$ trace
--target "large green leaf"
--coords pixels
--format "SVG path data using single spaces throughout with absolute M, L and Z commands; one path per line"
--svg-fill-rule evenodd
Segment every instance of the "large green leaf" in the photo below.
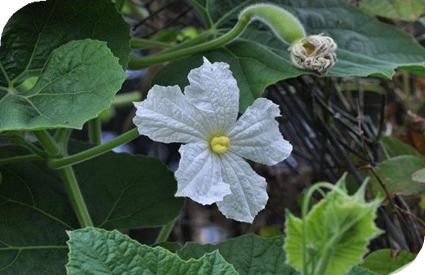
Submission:
M 24 80 L 28 76 L 38 76 L 43 68 L 52 51 L 62 45 L 74 40 L 79 40 L 88 38 L 107 42 L 114 55 L 119 58 L 121 65 L 126 68 L 131 50 L 129 45 L 130 41 L 130 27 L 116 10 L 115 5 L 109 0 L 96 0 L 92 1 L 80 0 L 49 0 L 31 3 L 18 11 L 10 18 L 3 31 L 0 50 L 0 86 L 8 87 L 8 79 L 12 82 L 17 81 L 23 76 Z
M 376 210 L 380 203 L 379 201 L 365 202 L 364 196 L 365 192 L 365 184 L 353 196 L 349 196 L 345 187 L 345 179 L 343 178 L 332 191 L 327 194 L 319 203 L 315 204 L 304 220 L 294 217 L 288 210 L 285 225 L 287 235 L 284 247 L 287 254 L 287 263 L 294 267 L 299 271 L 303 270 L 303 255 L 306 255 L 305 263 L 309 263 L 306 267 L 309 272 L 321 270 L 318 274 L 337 275 L 348 273 L 354 265 L 361 263 L 366 252 L 369 241 L 381 233 L 374 223 L 376 216 Z M 305 248 L 303 244 L 304 237 L 306 241 Z M 306 223 L 306 231 L 304 231 L 304 223 Z
M 81 128 L 86 121 L 97 116 L 101 111 L 108 108 L 125 79 L 126 75 L 111 52 L 107 47 L 105 42 L 96 41 L 90 39 L 70 42 L 53 51 L 47 62 L 39 79 L 33 88 L 24 92 L 17 92 L 15 88 L 0 89 L 0 132 L 14 130 L 36 130 L 50 128 Z
M 379 164 L 376 169 L 383 182 L 390 193 L 394 193 L 407 195 L 414 194 L 422 194 L 425 190 L 425 183 L 415 182 L 412 176 L 418 170 L 425 167 L 425 162 L 421 159 L 412 155 L 405 155 L 388 159 Z M 377 179 L 370 173 L 372 189 L 375 195 L 385 197 L 386 195 Z
M 386 152 L 390 158 L 391 158 L 404 155 L 410 155 L 415 156 L 422 159 L 425 157 L 413 147 L 410 145 L 405 143 L 399 139 L 395 137 L 391 136 L 381 136 L 381 141 L 385 148 Z M 383 154 L 384 157 L 387 154 Z
M 378 274 L 386 275 L 390 274 L 395 271 L 411 262 L 415 260 L 416 254 L 411 253 L 406 251 L 393 251 L 389 249 L 378 250 L 373 252 L 367 256 L 364 262 L 361 266 L 370 270 Z
M 237 273 L 234 268 L 222 258 L 219 252 L 214 252 L 206 255 L 198 260 L 194 260 L 184 261 L 176 255 L 161 247 L 154 248 L 140 244 L 116 231 L 109 232 L 101 229 L 91 228 L 87 228 L 69 232 L 70 239 L 68 245 L 70 249 L 69 262 L 67 266 L 68 275 L 87 275 L 91 274 L 102 275 L 140 274 L 153 275 L 236 275 Z
M 360 2 L 360 7 L 366 11 L 375 15 L 393 19 L 405 20 L 410 21 L 414 21 L 418 19 L 425 11 L 425 0 L 364 0 Z
M 202 245 L 194 243 L 187 243 L 181 250 L 177 251 L 178 255 L 183 259 L 200 259 L 205 253 L 209 253 L 218 250 L 225 260 L 234 266 L 237 272 L 242 275 L 281 274 L 289 275 L 297 273 L 292 267 L 285 264 L 286 255 L 282 248 L 283 244 L 283 237 L 281 236 L 266 238 L 250 234 L 231 239 L 217 245 Z
M 319 0 L 315 1 L 299 0 L 274 1 L 287 9 L 299 18 L 306 28 L 308 34 L 315 34 L 324 33 L 334 38 L 338 45 L 338 63 L 328 71 L 327 76 L 342 77 L 355 76 L 364 77 L 372 75 L 381 77 L 392 78 L 397 68 L 401 68 L 414 72 L 425 74 L 425 49 L 421 46 L 409 35 L 383 23 L 356 8 L 349 5 L 343 1 L 333 0 Z M 240 109 L 241 113 L 257 98 L 261 95 L 266 87 L 279 81 L 308 73 L 295 68 L 290 61 L 288 46 L 275 38 L 270 30 L 260 24 L 255 24 L 236 41 L 219 49 L 173 62 L 160 71 L 153 80 L 153 84 L 166 85 L 173 85 L 177 84 L 183 87 L 188 84 L 186 77 L 189 71 L 202 63 L 202 56 L 206 56 L 211 62 L 220 61 L 229 63 L 241 91 Z M 218 6 L 221 1 L 211 1 Z M 221 12 L 230 11 L 230 7 Z
M 73 230 L 79 227 L 63 184 L 58 173 L 47 168 L 43 162 L 32 162 L 0 166 L 3 180 L 0 186 L 0 252 L 0 274 L 29 274 L 34 275 L 43 274 L 64 275 L 64 266 L 67 260 L 65 243 L 67 238 L 65 230 Z M 90 213 L 96 226 L 110 229 L 144 227 L 152 227 L 164 225 L 177 216 L 182 208 L 184 200 L 174 197 L 176 183 L 173 174 L 158 159 L 141 156 L 134 156 L 127 154 L 117 154 L 112 152 L 75 166 L 75 171 Z M 1 146 L 0 151 L 0 158 L 22 155 L 26 151 L 16 146 Z M 70 151 L 75 152 L 87 147 L 78 144 Z
M 194 243 L 186 243 L 184 247 L 176 252 L 181 258 L 186 260 L 193 259 L 199 259 L 205 254 L 218 250 L 225 260 L 234 266 L 239 275 L 245 274 L 260 275 L 264 274 L 271 275 L 298 275 L 299 273 L 289 265 L 285 264 L 286 257 L 283 248 L 284 236 L 278 236 L 266 238 L 252 234 L 248 234 L 224 242 L 216 245 L 209 244 L 205 245 Z M 361 267 L 355 266 L 348 275 L 376 275 L 378 274 Z

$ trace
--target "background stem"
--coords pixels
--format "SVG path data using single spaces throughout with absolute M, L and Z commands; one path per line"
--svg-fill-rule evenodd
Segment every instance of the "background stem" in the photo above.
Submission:
M 161 230 L 155 243 L 162 243 L 167 241 L 171 233 L 175 223 L 175 220 L 173 220 L 166 224 Z
M 89 135 L 90 143 L 98 145 L 101 144 L 101 138 L 102 134 L 101 121 L 99 117 L 98 117 L 89 121 L 88 126 L 89 124 Z

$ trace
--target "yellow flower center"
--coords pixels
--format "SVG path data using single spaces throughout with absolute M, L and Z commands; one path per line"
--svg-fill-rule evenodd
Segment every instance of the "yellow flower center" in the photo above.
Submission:
M 224 136 L 219 136 L 213 138 L 210 143 L 212 151 L 216 153 L 221 154 L 225 153 L 230 145 L 230 140 L 228 137 Z

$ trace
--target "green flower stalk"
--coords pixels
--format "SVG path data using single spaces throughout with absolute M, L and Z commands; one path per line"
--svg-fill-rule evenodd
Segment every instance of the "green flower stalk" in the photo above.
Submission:
M 129 69 L 134 70 L 141 69 L 157 63 L 165 62 L 192 55 L 212 50 L 223 46 L 237 39 L 246 29 L 250 23 L 257 20 L 263 23 L 269 27 L 277 38 L 285 43 L 290 44 L 291 59 L 295 67 L 305 70 L 313 71 L 321 75 L 325 73 L 337 60 L 335 52 L 337 46 L 332 38 L 321 35 L 315 35 L 307 36 L 304 28 L 300 21 L 293 15 L 284 9 L 276 5 L 263 3 L 251 5 L 246 8 L 240 13 L 238 22 L 229 32 L 213 40 L 189 47 L 178 50 L 174 50 L 147 57 L 133 58 L 130 60 Z

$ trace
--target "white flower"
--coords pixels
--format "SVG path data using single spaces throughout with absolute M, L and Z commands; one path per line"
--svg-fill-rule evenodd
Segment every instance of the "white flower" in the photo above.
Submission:
M 149 92 L 146 100 L 135 103 L 137 110 L 134 120 L 140 134 L 145 135 L 155 141 L 166 143 L 187 143 L 180 147 L 181 161 L 175 174 L 178 184 L 177 197 L 188 197 L 197 202 L 206 205 L 217 203 L 219 210 L 228 218 L 245 222 L 252 222 L 257 213 L 264 208 L 268 199 L 265 179 L 254 172 L 244 158 L 267 165 L 273 165 L 287 158 L 292 151 L 292 147 L 281 135 L 275 117 L 280 116 L 279 107 L 269 100 L 262 98 L 257 99 L 238 120 L 239 90 L 227 63 L 211 63 L 204 57 L 204 65 L 191 71 L 188 76 L 190 85 L 186 87 L 183 94 L 178 86 L 154 86 Z
M 337 45 L 331 37 L 320 35 L 312 35 L 298 41 L 294 43 L 291 47 L 291 60 L 295 66 L 301 69 L 314 71 L 320 75 L 324 74 L 327 70 L 335 64 L 337 60 L 337 56 L 335 52 L 337 48 Z

